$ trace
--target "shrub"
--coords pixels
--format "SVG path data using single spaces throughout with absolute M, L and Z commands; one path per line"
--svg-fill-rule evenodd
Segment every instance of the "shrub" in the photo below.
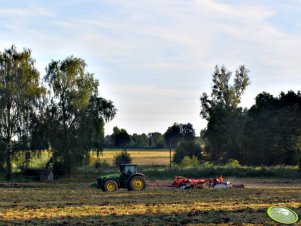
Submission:
M 182 167 L 199 167 L 200 165 L 200 163 L 196 156 L 188 157 L 190 156 L 186 156 L 181 160 L 180 165 Z
M 120 153 L 115 155 L 113 160 L 113 164 L 117 166 L 121 165 L 122 164 L 128 164 L 132 162 L 132 160 L 131 156 L 127 151 L 126 149 L 120 152 Z
M 65 164 L 63 162 L 59 161 L 58 161 L 56 162 L 55 162 L 52 164 L 54 177 L 56 178 L 56 179 L 61 177 L 65 175 L 66 174 L 65 171 Z
M 241 167 L 241 166 L 238 160 L 230 159 L 229 160 L 225 165 L 226 167 L 230 167 L 235 168 Z
M 239 168 L 234 168 L 222 166 L 204 167 L 200 167 L 181 168 L 179 167 L 173 168 L 171 169 L 167 167 L 158 168 L 144 168 L 140 171 L 143 173 L 149 178 L 154 179 L 170 179 L 177 175 L 193 178 L 208 177 L 216 177 L 221 175 L 225 178 L 230 177 L 250 177 L 255 178 L 253 177 L 259 178 L 257 177 L 264 178 L 284 178 L 301 179 L 301 172 L 299 172 L 297 166 L 291 167 L 284 166 L 274 167 L 251 167 L 243 166 Z
M 109 165 L 107 161 L 105 160 L 96 160 L 94 164 L 94 168 L 97 169 L 101 168 L 105 168 L 109 167 Z
M 187 156 L 191 158 L 194 156 L 200 161 L 201 159 L 201 149 L 200 145 L 192 141 L 184 141 L 176 148 L 175 153 L 173 157 L 173 161 L 177 164 L 179 164 L 185 156 Z
M 204 161 L 201 165 L 202 168 L 207 168 L 214 167 L 214 163 L 208 161 Z

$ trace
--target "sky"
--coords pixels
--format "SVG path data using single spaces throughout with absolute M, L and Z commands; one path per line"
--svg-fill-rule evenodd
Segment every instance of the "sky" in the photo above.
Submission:
M 203 92 L 211 93 L 212 75 L 215 65 L 224 65 L 229 71 L 234 71 L 241 65 L 245 65 L 250 71 L 249 75 L 251 82 L 241 100 L 241 106 L 247 108 L 253 105 L 256 95 L 265 91 L 277 96 L 281 91 L 300 90 L 301 80 L 301 0 L 219 0 L 104 0 L 12 0 L 8 1 L 0 0 L 0 52 L 14 44 L 20 51 L 24 48 L 30 48 L 41 76 L 45 76 L 45 69 L 51 60 L 62 60 L 71 55 L 83 58 L 88 65 L 87 72 L 93 73 L 100 83 L 99 91 L 101 96 L 113 101 L 118 111 L 115 119 L 105 125 L 105 134 L 111 134 L 114 126 L 125 129 L 130 133 L 164 132 L 174 123 L 192 123 L 197 134 L 206 127 L 207 122 L 200 117 L 200 97 Z

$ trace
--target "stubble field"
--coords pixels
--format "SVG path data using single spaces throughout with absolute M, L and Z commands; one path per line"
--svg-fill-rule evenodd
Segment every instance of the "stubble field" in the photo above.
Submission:
M 278 186 L 273 184 L 260 186 L 256 186 L 257 181 L 254 185 L 244 189 L 220 189 L 178 190 L 174 189 L 150 187 L 144 192 L 131 192 L 122 189 L 114 193 L 105 193 L 100 190 L 90 187 L 88 183 L 64 184 L 43 184 L 39 183 L 21 184 L 9 184 L 1 183 L 0 188 L 0 225 L 185 225 L 189 224 L 204 225 L 216 224 L 233 225 L 277 225 L 266 214 L 267 207 L 274 205 L 281 205 L 294 209 L 300 216 L 301 212 L 301 185 L 297 183 Z
M 170 161 L 170 153 L 168 149 L 128 149 L 128 152 L 131 156 L 134 163 L 141 165 L 169 165 Z M 114 156 L 122 151 L 122 149 L 105 149 L 100 157 L 112 166 L 113 162 Z M 91 164 L 93 164 L 97 159 L 96 154 L 92 152 L 91 159 Z M 172 151 L 172 156 L 174 152 L 175 151 Z

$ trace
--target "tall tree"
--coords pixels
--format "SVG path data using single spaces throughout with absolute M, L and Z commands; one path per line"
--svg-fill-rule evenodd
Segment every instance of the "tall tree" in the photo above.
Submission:
M 232 76 L 232 72 L 228 71 L 223 65 L 220 69 L 217 65 L 212 77 L 213 86 L 210 96 L 206 93 L 203 93 L 200 99 L 201 101 L 201 116 L 208 121 L 207 127 L 203 133 L 204 139 L 205 137 L 206 146 L 212 160 L 219 161 L 226 161 L 230 158 L 238 158 L 240 154 L 240 137 L 242 133 L 244 125 L 244 110 L 238 107 L 242 95 L 247 87 L 250 83 L 248 74 L 249 70 L 242 65 L 237 70 L 236 69 L 232 85 L 230 80 Z
M 200 99 L 201 101 L 201 116 L 205 119 L 210 120 L 211 115 L 217 105 L 221 106 L 227 110 L 232 110 L 237 108 L 239 103 L 240 103 L 241 97 L 244 92 L 246 88 L 250 83 L 250 80 L 248 75 L 249 71 L 243 64 L 235 72 L 234 80 L 233 84 L 229 83 L 233 72 L 227 70 L 223 65 L 220 69 L 217 65 L 213 74 L 212 82 L 213 83 L 211 95 L 211 99 L 207 93 L 203 93 Z
M 115 146 L 119 148 L 126 148 L 128 144 L 129 145 L 131 141 L 131 137 L 130 136 L 125 129 L 119 129 L 118 127 L 114 127 L 113 130 L 113 135 L 112 133 L 111 137 Z
M 188 124 L 183 124 L 179 125 L 181 126 L 181 133 L 183 137 L 184 140 L 187 141 L 193 141 L 195 138 L 195 131 L 192 124 L 190 123 L 186 123 Z
M 25 143 L 30 143 L 30 127 L 33 116 L 38 113 L 38 110 L 40 99 L 44 92 L 44 88 L 40 84 L 40 80 L 39 73 L 35 67 L 35 62 L 31 55 L 31 51 L 25 48 L 22 52 L 18 52 L 15 46 L 10 47 L 12 48 L 6 49 L 0 53 L 0 127 L 1 153 L 4 157 L 6 170 L 6 176 L 9 180 L 11 176 L 11 159 L 13 152 L 15 142 L 29 141 Z
M 111 101 L 98 97 L 98 81 L 94 78 L 93 74 L 86 72 L 86 62 L 82 59 L 71 56 L 62 61 L 52 61 L 46 69 L 47 74 L 44 78 L 50 89 L 50 99 L 48 104 L 46 113 L 48 122 L 49 134 L 51 147 L 53 151 L 53 162 L 61 162 L 64 167 L 64 172 L 70 175 L 74 167 L 83 163 L 83 161 L 89 153 L 90 149 L 95 148 L 100 149 L 103 141 L 103 131 L 104 121 L 112 119 L 117 111 Z
M 189 141 L 194 141 L 195 137 L 195 131 L 192 124 L 191 123 L 183 124 L 174 123 L 170 128 L 169 126 L 167 130 L 164 134 L 164 138 L 167 145 L 168 146 L 172 145 L 171 146 L 172 148 L 176 147 L 182 140 Z
M 177 146 L 180 141 L 181 141 L 182 137 L 181 125 L 177 123 L 174 123 L 170 128 L 169 126 L 167 130 L 164 134 L 164 138 L 167 145 L 169 147 L 173 148 Z

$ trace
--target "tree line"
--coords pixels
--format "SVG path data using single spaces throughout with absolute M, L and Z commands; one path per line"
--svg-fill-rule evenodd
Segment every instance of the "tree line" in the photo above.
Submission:
M 56 168 L 69 175 L 76 166 L 83 164 L 87 161 L 91 149 L 98 151 L 102 150 L 104 139 L 104 123 L 114 118 L 116 109 L 112 101 L 102 98 L 99 94 L 99 83 L 93 74 L 86 71 L 87 64 L 83 59 L 71 56 L 63 60 L 52 60 L 46 68 L 45 75 L 41 78 L 39 73 L 35 66 L 35 61 L 31 55 L 31 50 L 25 48 L 19 52 L 14 45 L 0 53 L 0 168 L 4 170 L 7 178 L 11 178 L 12 170 L 12 158 L 16 153 L 21 152 L 25 154 L 27 164 L 30 160 L 32 150 L 51 150 L 52 156 L 47 165 Z
M 245 66 L 241 66 L 234 72 L 234 79 L 232 72 L 227 70 L 224 66 L 220 67 L 216 66 L 212 79 L 213 84 L 211 94 L 203 93 L 200 99 L 201 103 L 201 116 L 208 121 L 207 127 L 201 132 L 205 143 L 205 154 L 203 157 L 215 162 L 224 163 L 230 159 L 234 159 L 246 165 L 276 165 L 280 164 L 291 165 L 301 164 L 301 91 L 296 91 L 282 92 L 276 97 L 266 92 L 259 93 L 255 99 L 255 104 L 248 109 L 244 109 L 238 106 L 242 95 L 249 84 L 250 80 L 248 75 L 249 71 Z
M 165 133 L 155 132 L 150 133 L 146 134 L 145 133 L 139 134 L 135 133 L 131 135 L 125 129 L 116 127 L 113 128 L 113 134 L 105 136 L 104 145 L 105 148 L 168 148 L 170 147 L 175 148 L 180 142 L 184 140 L 186 141 L 190 140 L 190 141 L 198 139 L 196 136 L 195 131 L 191 123 L 183 124 L 175 122 L 172 126 L 168 127 Z

